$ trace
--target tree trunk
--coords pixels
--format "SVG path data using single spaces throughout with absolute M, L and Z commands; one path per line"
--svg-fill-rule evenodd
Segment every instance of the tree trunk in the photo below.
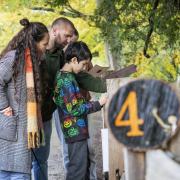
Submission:
M 119 69 L 117 61 L 118 60 L 115 53 L 111 51 L 111 47 L 109 43 L 107 42 L 109 41 L 105 41 L 105 50 L 107 61 L 108 59 L 110 69 L 114 70 Z M 96 0 L 97 8 L 100 7 L 100 6 L 103 1 L 104 0 Z

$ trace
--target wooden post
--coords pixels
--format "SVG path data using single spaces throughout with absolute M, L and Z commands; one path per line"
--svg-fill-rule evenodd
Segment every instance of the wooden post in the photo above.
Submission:
M 175 121 L 175 117 L 179 121 L 179 111 L 176 110 L 180 107 L 178 102 L 177 93 L 174 93 L 171 88 L 162 82 L 154 80 L 144 80 L 144 79 L 134 82 L 130 83 L 134 79 L 126 78 L 118 78 L 120 79 L 107 80 L 107 84 L 109 96 L 109 103 L 106 104 L 105 110 L 106 114 L 105 119 L 105 123 L 107 127 L 111 129 L 109 142 L 110 172 L 110 180 L 114 180 L 115 178 L 114 173 L 117 167 L 123 167 L 125 172 L 125 180 L 146 180 L 145 170 L 146 172 L 146 166 L 145 155 L 144 151 L 148 151 L 149 149 L 154 148 L 160 147 L 171 138 L 177 128 L 175 124 L 169 125 Z M 179 149 L 180 136 L 177 142 L 172 149 L 176 149 L 175 154 L 180 157 Z M 117 142 L 121 142 L 127 146 L 125 147 Z M 126 85 L 128 83 L 128 85 L 123 87 L 119 90 L 122 85 Z M 161 100 L 159 104 L 157 97 Z M 136 126 L 135 121 L 140 126 Z M 151 177 L 151 174 L 148 174 L 148 177 Z M 115 136 L 119 141 L 117 141 L 114 137 Z M 155 89 L 152 93 L 151 89 Z M 156 111 L 157 108 L 160 111 Z M 128 147 L 129 149 L 125 148 Z M 122 176 L 122 170 L 121 173 Z
M 116 173 L 119 169 L 119 173 L 121 177 L 124 171 L 124 159 L 123 150 L 124 146 L 117 141 L 111 131 L 109 127 L 108 120 L 108 110 L 109 102 L 105 105 L 104 111 L 105 115 L 104 118 L 105 128 L 106 126 L 109 130 L 109 179 L 112 180 L 116 180 Z M 133 80 L 132 78 L 120 78 L 118 79 L 109 79 L 105 82 L 107 82 L 107 89 L 108 97 L 109 101 L 113 96 L 115 92 L 119 89 L 119 87 Z
M 180 130 L 179 130 L 173 139 L 170 141 L 168 149 L 169 149 L 172 154 L 173 158 L 178 162 L 180 163 Z M 178 96 L 180 101 L 180 76 L 179 74 L 177 80 L 176 84 L 172 84 L 172 86 L 177 93 L 176 93 Z M 180 127 L 180 124 L 179 125 Z
M 131 150 L 126 149 L 128 148 L 124 148 L 124 156 L 125 172 L 125 179 L 128 180 L 145 180 L 145 153 L 141 152 L 134 152 Z
M 144 153 L 137 153 L 127 149 L 121 144 L 116 140 L 111 131 L 109 133 L 109 165 L 110 169 L 109 174 L 109 179 L 111 180 L 115 180 L 115 176 L 116 170 L 120 169 L 119 170 L 121 177 L 122 175 L 125 170 L 125 179 L 128 180 L 144 180 L 145 174 L 144 157 Z M 133 78 L 120 78 L 118 79 L 113 79 L 107 80 L 107 89 L 109 100 L 110 100 L 119 88 L 133 80 Z M 105 126 L 109 128 L 107 116 L 109 103 L 108 102 L 105 108 L 106 115 L 105 116 Z
M 120 170 L 119 171 L 119 173 L 121 176 L 124 170 L 123 149 L 123 145 L 118 142 L 113 135 L 109 127 L 108 122 L 108 111 L 109 101 L 104 108 L 104 127 L 109 129 L 109 179 L 112 180 L 116 180 L 116 171 Z M 112 97 L 119 87 L 119 79 L 110 79 L 106 81 L 107 83 L 107 88 L 108 98 L 110 102 L 111 97 Z
M 144 153 L 133 152 L 132 150 L 128 150 L 127 148 L 122 145 L 121 146 L 121 154 L 123 151 L 123 157 L 122 160 L 124 161 L 120 163 L 123 165 L 125 174 L 125 180 L 145 180 L 145 158 Z M 117 81 L 113 83 L 108 82 L 111 89 L 109 89 L 109 93 L 110 92 L 116 91 L 113 94 L 122 86 L 134 80 L 133 78 L 122 78 L 115 80 L 114 78 L 113 81 Z M 117 149 L 116 149 L 117 151 L 119 150 Z M 117 140 L 116 141 L 117 143 Z

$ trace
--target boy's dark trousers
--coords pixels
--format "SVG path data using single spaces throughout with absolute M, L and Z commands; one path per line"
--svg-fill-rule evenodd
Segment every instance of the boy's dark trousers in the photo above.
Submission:
M 68 144 L 68 148 L 69 162 L 67 169 L 67 173 L 66 180 L 89 180 L 89 168 L 88 151 L 88 146 L 87 139 L 85 140 L 73 143 Z

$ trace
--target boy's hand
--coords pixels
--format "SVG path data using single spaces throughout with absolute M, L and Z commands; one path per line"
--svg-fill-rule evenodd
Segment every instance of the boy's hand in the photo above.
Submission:
M 107 94 L 102 94 L 99 100 L 100 105 L 103 106 L 105 103 L 106 105 L 106 103 L 108 99 L 108 98 Z

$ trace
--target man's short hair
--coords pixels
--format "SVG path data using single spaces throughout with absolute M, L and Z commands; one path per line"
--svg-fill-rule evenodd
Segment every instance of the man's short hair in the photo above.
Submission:
M 75 36 L 79 37 L 79 34 L 76 28 L 74 26 L 74 31 L 73 32 Z
M 75 29 L 74 24 L 68 19 L 64 17 L 60 17 L 60 18 L 55 19 L 52 24 L 52 27 L 57 25 L 66 24 L 70 25 L 73 29 Z

